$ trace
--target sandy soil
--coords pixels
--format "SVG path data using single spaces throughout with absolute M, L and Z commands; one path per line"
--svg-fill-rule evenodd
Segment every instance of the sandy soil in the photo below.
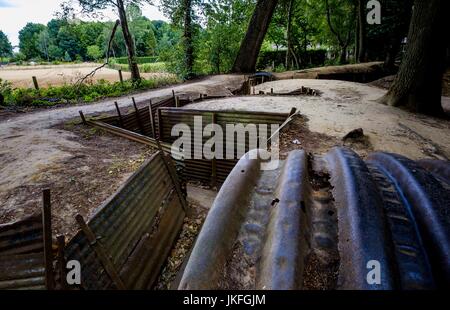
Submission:
M 325 146 L 330 146 L 330 140 L 335 144 L 344 143 L 340 140 L 350 131 L 357 128 L 363 128 L 365 134 L 368 138 L 369 146 L 362 149 L 392 152 L 404 155 L 413 159 L 428 158 L 450 158 L 450 122 L 421 115 L 417 115 L 400 109 L 379 104 L 375 100 L 379 98 L 384 94 L 385 90 L 363 84 L 341 81 L 319 80 L 306 80 L 296 79 L 264 83 L 256 87 L 256 91 L 270 92 L 271 87 L 276 92 L 289 92 L 304 86 L 319 90 L 323 94 L 319 97 L 305 96 L 279 97 L 261 96 L 227 98 L 192 104 L 184 107 L 217 110 L 246 110 L 276 112 L 289 112 L 293 106 L 307 119 L 307 128 L 313 133 L 329 136 L 333 140 L 318 139 L 326 141 Z M 302 143 L 302 131 L 299 131 L 297 139 Z M 366 156 L 367 151 L 361 153 Z M 292 138 L 296 137 L 293 131 Z
M 42 87 L 55 86 L 73 83 L 93 70 L 93 69 L 100 64 L 86 63 L 82 64 L 68 65 L 29 66 L 13 66 L 0 68 L 0 78 L 11 82 L 13 87 L 20 88 L 33 88 L 32 76 L 37 76 L 38 84 Z M 90 81 L 105 80 L 112 82 L 119 81 L 119 75 L 117 70 L 106 68 L 101 68 Z M 171 75 L 168 73 L 141 73 L 142 77 L 148 79 L 159 76 L 166 75 Z M 129 79 L 131 76 L 129 72 L 123 72 L 124 79 Z
M 137 161 L 144 151 L 131 142 L 103 135 L 97 140 L 85 140 L 82 132 L 77 132 L 67 127 L 77 128 L 74 124 L 80 121 L 78 111 L 82 109 L 87 114 L 99 114 L 115 110 L 114 101 L 117 101 L 120 107 L 128 108 L 131 104 L 131 97 L 125 96 L 120 98 L 106 100 L 94 104 L 45 110 L 40 112 L 20 114 L 0 120 L 0 224 L 17 219 L 40 208 L 42 187 L 50 187 L 53 194 L 55 207 L 62 210 L 61 214 L 56 216 L 55 228 L 57 232 L 70 233 L 69 222 L 64 222 L 64 218 L 72 219 L 76 211 L 86 216 L 114 191 L 117 186 L 124 181 L 126 174 L 110 175 L 108 169 L 113 165 L 125 166 L 128 160 Z M 171 96 L 173 88 L 178 95 L 188 92 L 199 92 L 211 95 L 228 94 L 230 90 L 240 86 L 244 77 L 236 75 L 226 76 L 213 76 L 203 80 L 163 89 L 149 91 L 134 95 L 137 101 L 147 105 L 150 98 Z M 127 173 L 132 170 L 123 169 Z

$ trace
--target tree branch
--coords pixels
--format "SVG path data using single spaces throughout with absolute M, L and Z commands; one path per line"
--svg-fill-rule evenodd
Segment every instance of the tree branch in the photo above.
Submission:
M 82 84 L 83 84 L 86 79 L 90 77 L 94 76 L 97 71 L 103 68 L 109 64 L 109 57 L 112 45 L 113 40 L 118 27 L 120 24 L 120 20 L 116 20 L 114 27 L 113 27 L 111 35 L 109 39 L 107 52 L 106 55 L 106 62 L 100 66 L 95 68 L 95 69 L 85 76 L 79 79 L 75 84 L 77 88 Z

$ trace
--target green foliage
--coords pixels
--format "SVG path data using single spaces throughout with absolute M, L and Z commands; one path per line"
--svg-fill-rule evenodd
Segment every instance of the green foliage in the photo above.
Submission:
M 12 56 L 13 52 L 12 46 L 7 36 L 0 30 L 0 57 L 7 57 Z
M 64 103 L 76 103 L 79 98 L 85 102 L 90 102 L 108 97 L 116 97 L 138 90 L 150 89 L 180 82 L 175 76 L 168 75 L 147 79 L 143 79 L 137 84 L 130 81 L 110 83 L 104 80 L 89 84 L 83 84 L 78 86 L 66 84 L 62 86 L 43 88 L 37 90 L 29 88 L 12 89 L 9 83 L 0 81 L 0 91 L 4 97 L 7 105 L 28 106 L 51 106 Z
M 139 64 L 138 66 L 141 73 L 163 73 L 168 71 L 168 69 L 166 63 L 162 62 L 158 62 L 154 63 L 147 63 Z M 129 69 L 128 64 L 120 64 L 116 63 L 114 64 L 110 64 L 109 68 L 117 69 L 115 70 L 129 71 Z
M 21 53 L 23 53 L 27 59 L 34 59 L 41 58 L 42 54 L 39 49 L 38 46 L 39 35 L 41 31 L 45 30 L 46 26 L 41 24 L 29 23 L 19 32 L 19 38 L 20 42 L 19 45 Z
M 146 57 L 137 57 L 136 59 L 138 64 L 141 64 L 154 63 L 158 61 L 158 57 L 156 56 L 148 56 Z M 124 65 L 128 65 L 128 58 L 126 57 L 119 57 L 117 58 L 112 58 L 110 59 L 111 63 L 116 64 Z
M 87 56 L 92 60 L 96 61 L 100 59 L 102 57 L 103 53 L 100 48 L 96 45 L 92 45 L 87 47 Z

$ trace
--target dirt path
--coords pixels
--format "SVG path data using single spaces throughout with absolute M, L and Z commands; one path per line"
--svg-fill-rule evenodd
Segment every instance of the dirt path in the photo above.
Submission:
M 1 145 L 0 154 L 0 194 L 15 188 L 32 183 L 38 176 L 57 163 L 62 162 L 83 146 L 76 141 L 76 137 L 70 132 L 51 127 L 79 116 L 78 111 L 83 110 L 85 114 L 98 113 L 114 110 L 114 101 L 117 101 L 120 107 L 130 106 L 132 96 L 105 100 L 94 104 L 53 109 L 24 115 L 0 121 L 0 141 Z M 177 93 L 196 92 L 206 93 L 210 95 L 231 94 L 230 90 L 240 86 L 243 81 L 243 76 L 235 75 L 221 75 L 209 77 L 201 81 L 179 85 L 169 88 L 149 91 L 133 95 L 137 101 L 147 101 L 151 98 L 167 96 L 171 95 L 173 88 Z

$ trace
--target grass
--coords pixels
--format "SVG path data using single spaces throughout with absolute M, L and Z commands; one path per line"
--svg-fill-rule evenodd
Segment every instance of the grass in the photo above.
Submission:
M 0 79 L 0 91 L 5 99 L 4 105 L 9 106 L 53 106 L 59 104 L 66 104 L 82 102 L 90 102 L 109 97 L 116 97 L 130 93 L 139 90 L 144 90 L 156 88 L 167 85 L 179 83 L 181 81 L 173 75 L 152 78 L 147 80 L 143 79 L 138 83 L 132 83 L 130 80 L 123 83 L 117 82 L 112 83 L 104 80 L 100 80 L 95 83 L 78 85 L 78 87 L 71 84 L 59 86 L 44 88 L 37 90 L 30 88 L 19 88 L 13 89 L 9 83 Z
M 156 63 L 150 63 L 140 64 L 138 65 L 140 73 L 163 73 L 168 72 L 166 65 L 164 62 L 154 62 Z M 128 64 L 119 64 L 118 63 L 110 65 L 110 67 L 117 70 L 128 71 L 129 71 L 129 69 Z

